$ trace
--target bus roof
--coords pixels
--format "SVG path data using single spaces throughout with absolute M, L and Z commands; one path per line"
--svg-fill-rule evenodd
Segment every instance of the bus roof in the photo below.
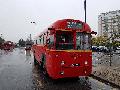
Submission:
M 73 30 L 73 29 L 83 32 L 83 31 L 87 32 L 91 32 L 91 29 L 88 24 L 83 22 L 79 20 L 69 19 L 61 19 L 63 20 L 58 20 L 52 24 L 49 28 L 54 28 L 56 30 L 64 29 L 69 30 Z M 81 24 L 82 26 L 82 28 L 77 27 L 77 28 L 74 26 L 79 25 Z
M 92 32 L 91 29 L 88 24 L 79 20 L 69 19 L 61 19 L 63 20 L 58 20 L 51 25 L 41 33 L 37 36 L 43 35 L 42 34 L 47 32 L 48 28 L 50 28 L 56 30 L 75 30 L 79 32 L 84 32 L 91 33 Z

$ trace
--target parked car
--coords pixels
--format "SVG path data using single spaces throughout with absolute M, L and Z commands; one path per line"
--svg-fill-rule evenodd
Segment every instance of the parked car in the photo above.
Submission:
M 116 48 L 116 53 L 120 53 L 120 46 L 119 46 L 117 47 Z
M 99 48 L 96 46 L 92 46 L 92 51 L 95 52 L 99 51 Z
M 98 49 L 99 47 L 99 52 L 109 52 L 109 49 L 105 46 L 99 46 Z

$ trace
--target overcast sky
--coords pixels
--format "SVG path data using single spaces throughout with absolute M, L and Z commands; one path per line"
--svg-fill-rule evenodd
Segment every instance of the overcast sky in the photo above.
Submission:
M 33 37 L 41 32 L 46 28 L 52 23 L 57 20 L 62 19 L 68 18 L 77 19 L 84 21 L 84 0 L 0 0 L 0 34 L 2 34 L 5 40 L 9 40 L 17 42 L 20 38 L 26 39 L 29 35 L 30 34 L 32 34 L 32 38 Z M 98 29 L 98 25 L 97 21 L 98 19 L 98 15 L 101 13 L 107 12 L 115 10 L 120 10 L 120 0 L 86 0 L 87 2 L 87 22 L 90 26 L 92 30 L 97 31 Z M 36 22 L 36 24 L 30 23 L 31 22 Z

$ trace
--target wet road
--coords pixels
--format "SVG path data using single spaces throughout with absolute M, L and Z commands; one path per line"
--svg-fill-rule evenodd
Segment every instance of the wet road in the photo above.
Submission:
M 12 51 L 0 51 L 0 90 L 120 90 L 112 87 L 89 77 L 87 80 L 83 77 L 81 77 L 77 80 L 73 79 L 63 79 L 55 81 L 54 81 L 49 78 L 45 77 L 41 71 L 39 69 L 38 65 L 34 66 L 33 61 L 33 57 L 32 52 L 25 52 L 25 50 L 23 49 L 15 49 Z

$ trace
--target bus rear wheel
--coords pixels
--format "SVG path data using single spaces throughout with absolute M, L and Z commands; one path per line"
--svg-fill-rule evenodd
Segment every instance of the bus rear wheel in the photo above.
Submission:
M 48 76 L 48 75 L 45 65 L 46 61 L 46 57 L 43 53 L 41 59 L 40 67 L 42 70 L 44 75 Z
M 46 55 L 42 54 L 40 63 L 39 64 L 40 68 L 43 70 L 45 67 L 45 56 Z

